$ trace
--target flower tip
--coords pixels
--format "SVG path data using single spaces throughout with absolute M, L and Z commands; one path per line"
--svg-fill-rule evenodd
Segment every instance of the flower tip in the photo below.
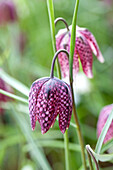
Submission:
M 32 131 L 34 131 L 35 127 L 32 127 Z
M 93 77 L 93 75 L 89 75 L 88 78 L 92 79 Z
M 92 71 L 90 71 L 87 73 L 87 77 L 91 79 L 92 77 L 93 79 L 93 75 Z
M 106 62 L 105 61 L 103 57 L 100 59 L 101 64 L 102 63 Z
M 43 130 L 41 130 L 41 133 L 44 134 L 46 132 Z
M 105 62 L 104 58 L 100 52 L 98 59 L 101 63 L 104 63 Z
M 65 133 L 66 129 L 63 129 L 61 131 L 63 135 Z

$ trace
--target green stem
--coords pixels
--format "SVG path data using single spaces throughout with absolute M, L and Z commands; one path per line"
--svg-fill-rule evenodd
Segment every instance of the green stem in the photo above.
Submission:
M 75 46 L 76 40 L 76 27 L 77 15 L 79 3 L 79 0 L 76 0 L 76 2 L 74 12 L 72 24 L 71 36 L 70 47 L 70 55 L 69 59 L 70 73 L 70 83 L 72 92 L 73 104 L 73 111 L 75 122 L 77 126 L 77 131 L 79 142 L 81 146 L 81 155 L 84 167 L 84 170 L 87 170 L 86 164 L 85 153 L 83 140 L 81 131 L 80 126 L 80 125 L 77 114 L 76 109 L 75 101 L 74 97 L 73 88 L 73 58 Z
M 5 90 L 0 89 L 0 93 L 5 95 L 11 98 L 15 99 L 24 103 L 28 104 L 28 100 L 27 100 L 23 98 L 8 92 L 4 91 Z
M 54 55 L 57 50 L 56 49 L 56 45 L 55 32 L 55 28 L 54 17 L 54 13 L 53 0 L 47 0 L 47 4 L 49 16 L 50 25 L 51 33 L 52 43 Z M 60 77 L 61 79 L 61 73 L 59 63 L 57 58 L 56 66 L 59 79 Z
M 64 136 L 65 150 L 65 164 L 66 168 L 64 169 L 69 170 L 69 150 L 68 152 L 69 148 L 68 133 L 68 130 L 66 129 Z
M 56 50 L 56 45 L 55 32 L 55 28 L 54 17 L 54 13 L 53 0 L 47 0 L 48 11 L 49 15 L 50 24 L 51 32 L 52 42 L 54 54 L 55 54 Z M 68 135 L 66 135 L 68 134 L 64 135 L 65 145 L 66 146 L 65 149 L 65 158 L 66 166 L 66 170 L 69 170 L 69 159 L 68 154 L 69 156 L 68 152 L 69 154 L 68 139 Z M 61 79 L 61 73 L 59 63 L 57 58 L 57 71 L 59 79 Z M 67 133 L 66 131 L 65 133 Z
M 71 37 L 70 44 L 70 52 L 69 63 L 70 69 L 69 67 L 70 71 L 70 79 L 73 83 L 73 58 L 75 46 L 76 34 L 76 28 L 77 14 L 78 10 L 79 0 L 76 0 L 76 2 L 74 12 L 72 23 Z
M 50 25 L 51 33 L 52 43 L 54 54 L 56 51 L 56 47 L 55 34 L 55 30 L 54 17 L 54 12 L 53 1 L 51 0 L 47 0 L 47 4 L 49 16 Z
M 71 82 L 70 86 L 71 85 L 72 94 L 73 104 L 73 110 L 74 118 L 77 128 L 77 132 L 79 141 L 81 148 L 81 153 L 82 161 L 84 166 L 84 170 L 87 170 L 86 161 L 85 157 L 85 153 L 83 139 L 81 131 L 80 125 L 77 114 L 76 109 L 75 100 L 74 99 L 73 86 Z

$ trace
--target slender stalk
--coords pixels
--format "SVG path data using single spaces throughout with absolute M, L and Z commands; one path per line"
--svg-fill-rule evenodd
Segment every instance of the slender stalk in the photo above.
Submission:
M 72 92 L 73 104 L 73 111 L 75 122 L 77 126 L 77 131 L 79 142 L 81 146 L 81 154 L 84 167 L 84 170 L 87 170 L 85 155 L 85 153 L 83 139 L 81 131 L 80 125 L 77 114 L 76 109 L 75 101 L 74 97 L 73 88 L 73 58 L 75 46 L 76 38 L 76 27 L 77 15 L 79 3 L 79 0 L 76 0 L 76 2 L 74 12 L 72 24 L 71 38 L 70 45 L 70 50 L 69 63 L 70 69 L 69 67 L 70 71 L 70 84 Z
M 72 23 L 71 37 L 70 44 L 70 51 L 69 64 L 70 68 L 69 66 L 70 72 L 70 79 L 73 83 L 73 58 L 75 46 L 76 38 L 76 27 L 77 15 L 79 3 L 79 0 L 76 0 L 76 2 L 74 12 Z
M 64 136 L 65 150 L 65 160 L 66 170 L 69 170 L 69 152 L 68 151 L 69 147 L 68 134 L 68 130 L 66 129 Z
M 23 98 L 13 94 L 5 91 L 1 89 L 0 88 L 0 93 L 5 95 L 9 97 L 24 103 L 28 104 L 28 100 L 27 100 Z
M 56 51 L 56 47 L 55 32 L 55 28 L 54 17 L 54 13 L 53 0 L 47 0 L 48 11 L 49 15 L 50 23 L 51 32 L 52 42 L 54 54 Z M 67 143 L 67 148 L 66 146 L 65 151 L 66 155 L 65 153 L 66 156 L 68 152 L 69 154 L 68 142 L 67 137 L 68 139 L 68 135 L 64 135 L 64 138 Z M 57 70 L 58 76 L 61 80 L 61 73 L 59 63 L 57 58 Z M 66 163 L 67 161 L 69 165 L 69 160 L 68 156 L 65 157 L 66 161 Z M 67 163 L 66 166 L 67 168 Z
M 50 25 L 51 33 L 52 42 L 53 50 L 54 55 L 56 51 L 56 45 L 55 32 L 55 28 L 54 17 L 54 13 L 53 0 L 47 0 L 47 4 L 49 16 Z M 58 77 L 61 79 L 61 73 L 59 63 L 57 58 L 56 68 L 57 68 Z
M 71 87 L 72 92 L 73 106 L 73 110 L 74 118 L 77 128 L 77 132 L 79 141 L 81 148 L 81 153 L 82 161 L 84 166 L 84 170 L 87 170 L 86 162 L 85 155 L 84 146 L 83 139 L 81 131 L 80 125 L 77 114 L 76 109 L 75 101 L 74 97 L 73 88 L 72 81 L 70 85 Z
M 49 16 L 50 25 L 51 33 L 52 43 L 54 54 L 56 51 L 56 45 L 55 34 L 55 30 L 54 17 L 54 12 L 53 1 L 51 0 L 47 0 L 47 4 Z

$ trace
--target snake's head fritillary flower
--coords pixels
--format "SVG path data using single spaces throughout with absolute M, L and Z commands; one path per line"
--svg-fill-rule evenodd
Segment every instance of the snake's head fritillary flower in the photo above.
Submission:
M 12 94 L 13 91 L 11 87 L 6 84 L 3 80 L 3 79 L 0 78 L 0 89 L 4 90 L 8 92 L 11 92 Z M 2 102 L 6 102 L 10 100 L 11 100 L 11 98 L 6 96 L 2 94 L 0 94 L 0 104 Z M 4 113 L 4 109 L 0 108 L 0 114 L 3 114 Z
M 69 127 L 72 111 L 72 99 L 70 87 L 66 83 L 61 80 L 57 78 L 42 78 L 38 80 L 37 80 L 32 84 L 31 89 L 29 95 L 29 108 L 31 123 L 32 130 L 34 130 L 37 119 L 40 124 L 42 134 L 46 133 L 53 125 L 55 121 L 58 114 L 59 114 L 59 126 L 62 133 L 64 134 L 65 130 Z
M 12 0 L 2 0 L 0 3 L 0 25 L 3 25 L 8 23 L 12 23 L 16 21 L 17 19 L 17 14 L 15 6 Z
M 72 98 L 71 87 L 66 83 L 62 80 L 58 79 L 59 78 L 54 77 L 54 67 L 55 61 L 57 57 L 60 52 L 65 52 L 69 57 L 69 53 L 65 50 L 61 50 L 57 51 L 53 59 L 51 69 L 51 73 L 50 77 L 46 78 L 42 78 L 37 80 L 32 84 L 29 95 L 29 110 L 31 122 L 32 131 L 33 129 L 34 131 L 37 119 L 41 127 L 41 130 L 42 134 L 46 133 L 50 128 L 51 127 L 53 126 L 56 119 L 57 115 L 59 115 L 59 126 L 62 133 L 64 134 L 66 129 L 69 127 L 71 117 L 72 113 Z
M 97 59 L 102 63 L 104 62 L 104 59 L 99 48 L 95 38 L 91 32 L 87 29 L 85 28 L 81 28 L 77 26 L 76 27 L 76 42 L 74 54 L 73 61 L 73 72 L 74 78 L 76 73 L 78 73 L 79 69 L 79 59 L 80 59 L 82 66 L 84 72 L 88 78 L 92 78 L 93 76 L 92 70 L 93 56 L 92 52 L 96 55 Z M 71 29 L 71 25 L 68 32 L 66 29 L 64 29 L 60 30 L 56 36 L 56 46 L 57 50 L 62 49 L 66 49 L 69 53 L 70 47 Z M 69 78 L 69 63 L 68 58 L 64 53 L 60 53 L 58 57 L 59 58 L 59 62 L 61 67 L 62 74 L 62 78 L 65 78 L 67 75 Z
M 109 105 L 108 105 L 103 108 L 100 113 L 97 125 L 97 136 L 99 137 L 104 126 L 107 120 L 109 115 L 113 109 L 113 104 Z M 113 120 L 109 128 L 105 137 L 104 142 L 105 143 L 113 138 Z

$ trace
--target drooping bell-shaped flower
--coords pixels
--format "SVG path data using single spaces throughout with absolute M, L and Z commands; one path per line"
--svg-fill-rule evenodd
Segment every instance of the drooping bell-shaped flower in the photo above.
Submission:
M 113 104 L 112 104 L 105 106 L 101 111 L 99 117 L 97 125 L 97 136 L 99 137 L 104 126 L 107 120 L 109 115 L 113 109 Z M 112 122 L 109 128 L 105 137 L 104 142 L 105 143 L 113 138 L 113 119 Z
M 8 23 L 12 23 L 16 21 L 17 19 L 17 14 L 15 6 L 12 0 L 3 0 L 1 1 L 0 2 L 0 25 L 3 25 Z
M 52 73 L 50 77 L 51 78 L 42 78 L 37 80 L 32 84 L 31 89 L 29 95 L 29 111 L 30 115 L 31 123 L 32 130 L 34 130 L 36 123 L 37 119 L 40 124 L 42 134 L 46 133 L 53 125 L 55 121 L 58 114 L 59 114 L 59 126 L 62 133 L 66 132 L 65 131 L 69 126 L 72 113 L 72 98 L 71 93 L 70 86 L 63 81 L 53 76 L 54 62 L 56 61 L 53 59 L 52 69 Z M 56 54 L 55 58 L 57 56 Z
M 79 59 L 80 59 L 82 66 L 84 72 L 88 78 L 92 78 L 93 77 L 92 68 L 93 60 L 93 56 L 92 52 L 96 55 L 97 59 L 102 63 L 104 62 L 104 59 L 99 48 L 94 36 L 93 35 L 90 31 L 85 28 L 81 28 L 77 26 L 76 27 L 76 42 L 74 54 L 73 61 L 73 72 L 74 78 L 76 73 L 78 73 L 79 69 Z M 60 30 L 56 36 L 56 46 L 57 50 L 62 49 L 66 49 L 69 53 L 70 49 L 70 45 L 71 31 L 71 26 L 70 26 L 68 31 L 65 29 Z M 67 75 L 69 78 L 69 62 L 68 58 L 64 53 L 60 53 L 58 57 L 61 68 L 62 74 L 62 78 L 65 78 Z

